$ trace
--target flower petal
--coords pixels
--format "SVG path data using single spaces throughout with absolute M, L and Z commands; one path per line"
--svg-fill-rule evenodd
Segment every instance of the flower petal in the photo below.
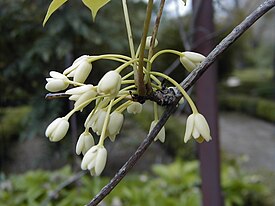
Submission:
M 185 144 L 190 138 L 191 140 L 191 136 L 194 126 L 194 114 L 191 114 L 187 119 L 186 125 L 186 129 L 184 139 Z
M 95 175 L 97 176 L 101 174 L 106 164 L 107 156 L 107 149 L 106 151 L 105 147 L 101 147 L 98 152 L 96 160 L 95 169 Z
M 211 140 L 210 131 L 208 124 L 206 120 L 203 115 L 199 114 L 196 114 L 195 119 L 195 126 L 198 130 L 202 137 L 207 141 Z
M 84 156 L 81 163 L 81 169 L 84 170 L 88 168 L 88 163 L 89 165 L 92 160 L 93 162 L 93 160 L 96 156 L 98 150 L 98 146 L 92 146 L 94 147 L 90 148 Z
M 80 155 L 83 150 L 84 146 L 85 142 L 84 144 L 84 139 L 85 139 L 83 134 L 81 134 L 77 142 L 76 147 L 76 151 L 77 155 Z

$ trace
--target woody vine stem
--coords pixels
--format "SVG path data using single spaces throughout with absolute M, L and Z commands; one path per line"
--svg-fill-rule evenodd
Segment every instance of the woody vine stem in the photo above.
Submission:
M 231 33 L 220 42 L 211 52 L 202 63 L 185 78 L 185 80 L 180 83 L 183 89 L 188 90 L 203 74 L 208 68 L 217 58 L 221 54 L 232 44 L 250 27 L 261 17 L 271 9 L 275 6 L 275 0 L 267 0 L 262 4 L 255 10 L 244 20 L 237 26 L 233 29 Z M 116 186 L 136 163 L 146 150 L 153 141 L 156 136 L 168 119 L 175 109 L 177 104 L 181 98 L 181 94 L 178 92 L 177 98 L 172 104 L 168 106 L 158 122 L 154 128 L 147 136 L 143 141 L 135 152 L 110 181 L 86 206 L 94 206 L 101 202 Z

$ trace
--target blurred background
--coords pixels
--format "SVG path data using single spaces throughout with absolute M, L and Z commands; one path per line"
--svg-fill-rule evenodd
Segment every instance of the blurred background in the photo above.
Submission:
M 42 24 L 49 2 L 41 0 L 0 0 L 0 72 L 1 99 L 0 113 L 0 205 L 84 205 L 103 187 L 135 150 L 148 132 L 153 117 L 151 104 L 145 104 L 142 114 L 126 116 L 122 131 L 114 143 L 107 142 L 108 160 L 102 177 L 92 177 L 80 171 L 81 158 L 75 154 L 75 145 L 78 136 L 82 133 L 86 112 L 76 114 L 71 120 L 71 128 L 66 137 L 60 143 L 52 143 L 45 137 L 44 132 L 49 123 L 56 118 L 69 112 L 72 106 L 67 99 L 45 100 L 46 91 L 44 87 L 50 70 L 62 72 L 76 58 L 85 54 L 93 55 L 107 53 L 116 53 L 129 54 L 128 43 L 121 5 L 121 1 L 112 1 L 99 11 L 94 23 L 90 11 L 79 1 L 69 1 L 52 16 L 43 29 Z M 257 22 L 220 57 L 216 63 L 217 80 L 215 84 L 218 106 L 212 105 L 218 112 L 218 127 L 221 191 L 225 206 L 262 205 L 274 205 L 275 179 L 275 59 L 275 13 L 273 9 Z M 186 118 L 190 112 L 188 107 L 179 107 L 178 111 L 168 120 L 166 127 L 166 140 L 164 144 L 157 142 L 153 143 L 143 157 L 122 182 L 100 205 L 202 205 L 200 162 L 198 156 L 198 146 L 193 140 L 184 145 L 183 138 Z M 171 48 L 181 51 L 190 50 L 201 43 L 193 40 L 194 27 L 192 23 L 192 16 L 196 15 L 192 9 L 192 2 L 188 0 L 186 8 L 180 0 L 168 1 L 163 16 L 158 37 L 159 44 L 157 49 Z M 215 30 L 205 41 L 211 40 L 215 46 L 239 23 L 262 2 L 254 0 L 213 0 Z M 170 75 L 180 83 L 187 75 L 175 55 L 162 55 L 154 66 L 158 70 Z M 141 36 L 146 5 L 144 1 L 130 0 L 128 2 L 136 49 Z M 87 82 L 96 84 L 105 72 L 118 66 L 110 61 L 100 61 L 93 64 L 93 70 Z M 199 88 L 193 88 L 192 95 L 195 99 Z

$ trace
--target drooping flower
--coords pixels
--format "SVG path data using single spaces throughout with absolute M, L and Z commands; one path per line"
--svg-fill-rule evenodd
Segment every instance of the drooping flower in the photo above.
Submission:
M 102 77 L 98 84 L 97 91 L 100 94 L 106 94 L 111 96 L 114 97 L 117 95 L 120 89 L 121 85 L 121 81 L 122 81 L 121 77 L 119 73 L 115 71 L 109 71 Z
M 68 82 L 68 78 L 64 75 L 60 73 L 55 71 L 52 71 L 48 74 L 50 74 L 51 78 L 47 78 L 47 83 L 45 87 L 48 91 L 53 92 L 57 92 L 63 90 L 67 88 L 69 84 Z
M 205 58 L 206 57 L 198 53 L 194 52 L 182 52 L 182 56 L 180 57 L 180 61 L 182 64 L 186 69 L 186 70 L 190 72 L 194 70 L 198 64 L 200 64 Z
M 91 57 L 87 55 L 83 55 L 75 60 L 71 66 L 66 69 L 63 73 L 63 74 L 68 76 L 69 77 L 73 77 L 73 81 L 81 83 L 84 83 L 87 78 L 89 75 L 92 69 L 92 65 L 88 60 L 89 57 Z
M 78 110 L 82 110 L 85 107 L 91 102 L 87 101 L 93 98 L 97 95 L 97 92 L 94 86 L 92 85 L 84 85 L 82 86 L 70 89 L 65 92 L 66 94 L 70 94 L 71 96 L 70 95 L 69 99 L 75 101 L 74 107 L 76 110 L 76 107 L 78 112 Z M 86 105 L 85 103 L 86 101 Z
M 94 144 L 94 139 L 91 133 L 87 131 L 84 131 L 80 136 L 77 142 L 76 147 L 76 152 L 79 156 L 80 154 L 81 152 L 84 155 Z
M 102 109 L 98 110 L 95 114 L 94 118 L 94 122 L 91 126 L 93 131 L 98 135 L 101 135 L 103 129 L 103 125 L 107 114 L 107 111 L 105 109 Z
M 137 114 L 141 112 L 142 110 L 142 104 L 138 102 L 132 102 L 131 105 L 130 104 L 127 108 L 127 111 L 128 113 Z
M 198 113 L 193 113 L 187 118 L 185 135 L 184 137 L 184 141 L 185 143 L 193 137 L 196 141 L 200 143 L 204 141 L 205 139 L 207 142 L 210 141 L 212 139 L 210 135 L 210 130 L 207 122 L 203 115 Z
M 102 172 L 105 166 L 107 158 L 107 151 L 104 146 L 100 145 L 96 145 L 92 147 L 86 152 L 86 153 L 83 158 L 81 165 L 82 170 L 90 170 L 91 175 L 94 175 L 99 176 Z
M 63 118 L 57 118 L 48 126 L 45 132 L 45 134 L 48 138 L 49 136 L 50 141 L 55 142 L 59 141 L 64 138 L 69 128 L 69 123 L 67 119 Z
M 120 131 L 123 124 L 124 118 L 123 114 L 122 114 L 119 112 L 115 111 L 110 114 L 110 117 L 107 129 L 107 133 L 111 141 L 114 141 L 117 134 L 119 134 Z
M 154 139 L 154 141 L 160 140 L 162 143 L 165 141 L 165 127 L 163 126 L 157 135 Z M 155 121 L 152 121 L 149 132 L 149 134 L 156 125 L 158 121 L 157 120 L 153 120 Z

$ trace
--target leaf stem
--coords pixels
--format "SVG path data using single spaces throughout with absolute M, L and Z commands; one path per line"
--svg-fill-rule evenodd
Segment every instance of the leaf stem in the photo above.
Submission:
M 132 59 L 133 59 L 137 58 L 135 56 L 135 52 L 133 40 L 133 36 L 132 34 L 130 21 L 129 16 L 127 5 L 127 4 L 126 0 L 122 0 L 122 4 L 123 8 L 124 16 L 126 27 L 128 37 L 130 52 Z M 133 67 L 135 73 L 137 73 L 137 67 L 136 62 L 134 62 Z M 136 74 L 135 76 L 137 76 Z
M 110 102 L 107 110 L 105 119 L 103 125 L 102 131 L 98 145 L 99 145 L 103 146 L 104 140 L 106 136 L 106 132 L 109 121 L 110 115 L 111 110 L 113 105 L 114 100 L 113 98 Z

